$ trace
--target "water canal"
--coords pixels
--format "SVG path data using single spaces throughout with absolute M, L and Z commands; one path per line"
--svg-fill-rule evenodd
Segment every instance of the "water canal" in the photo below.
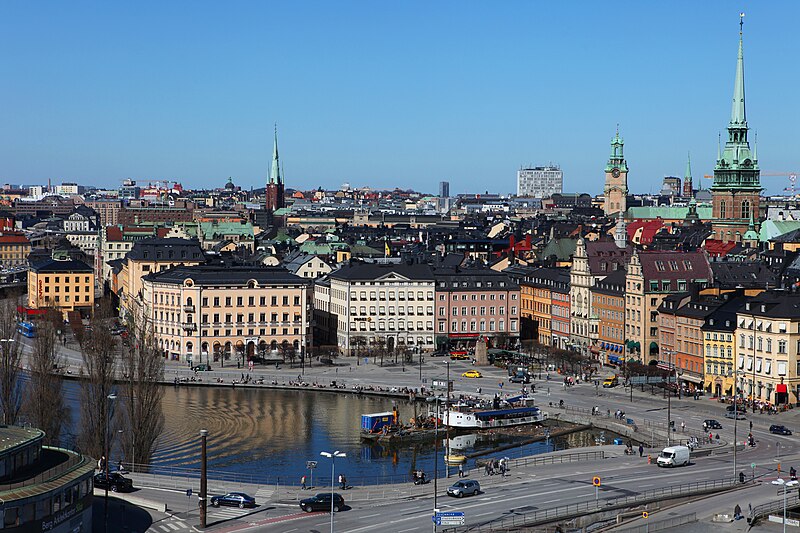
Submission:
M 208 429 L 208 467 L 210 472 L 222 472 L 263 483 L 296 483 L 306 471 L 306 460 L 319 461 L 315 478 L 330 479 L 329 462 L 320 456 L 320 451 L 344 450 L 348 458 L 337 461 L 337 472 L 344 472 L 351 483 L 374 483 L 407 481 L 414 468 L 434 472 L 434 447 L 432 442 L 388 446 L 362 443 L 359 435 L 361 414 L 392 410 L 392 399 L 308 390 L 296 391 L 218 387 L 166 386 L 162 406 L 167 421 L 152 461 L 153 471 L 176 468 L 199 471 L 199 430 Z M 496 456 L 518 457 L 560 449 L 593 445 L 600 434 L 598 430 L 582 432 L 506 450 Z M 527 436 L 499 435 L 492 438 L 462 436 L 457 439 L 467 447 L 458 453 L 470 453 L 521 440 Z M 73 440 L 79 424 L 79 384 L 69 381 L 65 385 L 67 400 L 73 407 L 65 441 Z M 414 404 L 407 401 L 397 401 L 401 419 L 407 420 L 415 415 Z M 120 452 L 110 454 L 113 465 L 120 459 Z M 418 412 L 428 409 L 426 405 L 417 403 Z M 440 447 L 440 468 L 444 464 Z

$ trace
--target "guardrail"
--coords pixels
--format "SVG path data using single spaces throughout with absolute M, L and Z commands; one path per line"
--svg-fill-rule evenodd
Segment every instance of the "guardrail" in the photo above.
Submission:
M 511 461 L 513 467 L 533 466 L 540 465 L 566 463 L 599 459 L 605 459 L 605 455 L 604 451 L 594 451 L 592 452 L 582 452 L 562 454 L 544 457 L 533 457 L 517 459 Z
M 780 500 L 759 505 L 753 507 L 747 519 L 750 525 L 754 524 L 757 520 L 774 512 L 779 512 L 782 514 L 784 508 L 783 491 L 782 489 L 779 493 L 781 497 Z M 800 505 L 800 497 L 797 493 L 790 495 L 787 491 L 786 502 L 786 508 L 789 509 Z
M 618 530 L 621 533 L 645 533 L 666 530 L 672 530 L 678 526 L 690 523 L 697 522 L 696 512 L 691 514 L 665 519 L 646 523 L 641 525 L 633 526 L 629 528 Z
M 664 487 L 643 492 L 635 495 L 615 498 L 608 498 L 598 501 L 586 501 L 562 506 L 522 513 L 505 518 L 481 524 L 471 525 L 466 528 L 454 528 L 444 529 L 443 533 L 456 533 L 464 531 L 475 532 L 489 532 L 518 527 L 539 525 L 568 519 L 593 513 L 634 506 L 669 499 L 704 493 L 717 492 L 730 489 L 740 484 L 735 478 L 705 481 Z

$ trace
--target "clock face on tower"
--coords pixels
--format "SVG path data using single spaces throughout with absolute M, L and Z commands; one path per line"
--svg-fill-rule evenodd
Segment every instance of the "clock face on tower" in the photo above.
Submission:
M 620 170 L 617 168 L 613 168 L 612 172 L 611 172 L 613 177 L 616 178 L 618 178 L 620 174 Z

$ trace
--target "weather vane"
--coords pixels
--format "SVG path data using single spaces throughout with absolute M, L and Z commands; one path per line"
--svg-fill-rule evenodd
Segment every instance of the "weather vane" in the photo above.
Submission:
M 745 13 L 744 12 L 740 12 L 740 35 L 742 34 L 743 26 L 743 18 L 745 17 Z

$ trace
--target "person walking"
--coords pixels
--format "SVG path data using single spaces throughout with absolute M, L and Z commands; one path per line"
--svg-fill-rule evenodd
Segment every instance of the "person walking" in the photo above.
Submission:
M 643 446 L 641 443 L 638 448 L 639 454 L 641 459 L 642 456 L 643 458 L 643 450 L 644 452 Z
M 302 490 L 306 490 L 307 489 L 306 484 L 306 477 L 304 474 L 301 478 L 301 488 Z
M 681 429 L 682 433 L 685 433 L 685 428 L 686 426 L 685 421 L 682 421 L 681 424 Z
M 458 474 L 459 478 L 463 478 L 465 474 L 464 475 L 464 471 L 463 464 L 459 464 L 458 467 Z
M 344 482 L 344 477 L 341 473 L 338 478 L 338 482 L 339 484 L 341 489 L 344 490 L 345 485 Z

